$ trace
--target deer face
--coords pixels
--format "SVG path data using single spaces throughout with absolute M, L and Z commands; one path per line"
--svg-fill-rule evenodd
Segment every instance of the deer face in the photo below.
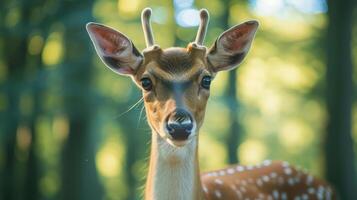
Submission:
M 156 134 L 158 134 L 169 143 L 174 146 L 182 146 L 198 135 L 198 130 L 201 126 L 204 118 L 206 105 L 210 91 L 210 85 L 217 72 L 224 70 L 229 70 L 234 68 L 243 60 L 249 49 L 258 25 L 257 21 L 250 21 L 236 26 L 221 34 L 217 39 L 215 43 L 208 51 L 202 44 L 208 20 L 208 14 L 206 10 L 201 10 L 201 23 L 197 37 L 195 42 L 189 44 L 187 48 L 175 48 L 162 49 L 158 46 L 153 44 L 152 33 L 150 29 L 149 18 L 152 10 L 146 9 L 142 15 L 144 31 L 148 48 L 141 53 L 137 50 L 129 38 L 123 34 L 113 29 L 100 24 L 90 23 L 87 25 L 87 29 L 99 56 L 106 65 L 113 71 L 121 75 L 129 75 L 142 91 L 149 124 Z
M 197 135 L 197 130 L 201 125 L 204 117 L 205 107 L 209 94 L 209 89 L 211 80 L 214 74 L 207 66 L 205 59 L 205 49 L 195 49 L 188 47 L 187 49 L 183 48 L 171 48 L 162 50 L 158 48 L 155 52 L 144 53 L 144 63 L 142 67 L 134 77 L 137 84 L 142 88 L 146 111 L 150 125 L 160 136 L 175 145 L 182 145 Z

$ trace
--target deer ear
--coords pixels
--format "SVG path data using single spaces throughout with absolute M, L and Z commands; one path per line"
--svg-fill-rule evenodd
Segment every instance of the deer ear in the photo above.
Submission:
M 143 60 L 143 57 L 130 40 L 123 34 L 109 27 L 100 24 L 94 23 L 88 23 L 86 28 L 91 39 L 95 47 L 97 53 L 103 62 L 113 71 L 119 74 L 126 75 L 134 75 L 141 64 Z
M 249 50 L 254 37 L 256 31 L 258 27 L 258 21 L 249 21 L 242 24 L 237 25 L 224 32 L 218 37 L 213 46 L 209 49 L 207 57 L 209 63 L 215 72 L 234 69 L 237 65 L 241 63 L 244 58 Z

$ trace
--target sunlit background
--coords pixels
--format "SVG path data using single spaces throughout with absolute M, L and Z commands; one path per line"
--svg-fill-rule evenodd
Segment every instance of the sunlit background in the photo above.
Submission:
M 5 0 L 0 3 L 0 146 L 0 199 L 8 200 L 17 199 L 104 199 L 108 200 L 141 199 L 148 163 L 150 133 L 141 101 L 132 107 L 141 97 L 139 89 L 126 77 L 121 77 L 108 70 L 96 55 L 85 30 L 85 24 L 90 21 L 102 23 L 115 28 L 130 37 L 138 49 L 144 49 L 145 45 L 140 20 L 140 12 L 145 6 L 153 9 L 152 24 L 156 42 L 162 47 L 179 46 L 183 47 L 194 39 L 199 21 L 199 9 L 208 8 L 211 18 L 205 43 L 209 47 L 222 32 L 229 27 L 249 19 L 259 19 L 260 27 L 250 52 L 242 65 L 235 71 L 236 81 L 230 81 L 228 72 L 220 73 L 213 83 L 205 122 L 200 134 L 200 166 L 202 171 L 213 170 L 229 164 L 228 140 L 233 120 L 239 131 L 234 153 L 241 164 L 255 164 L 266 159 L 285 160 L 308 170 L 316 176 L 324 177 L 326 167 L 324 163 L 325 154 L 323 146 L 326 133 L 327 112 L 326 107 L 326 40 L 328 6 L 325 0 L 209 0 L 175 0 L 171 1 L 113 0 L 58 1 L 52 0 L 15 1 Z M 357 83 L 357 23 L 355 19 L 352 35 L 355 92 Z M 357 109 L 356 92 L 353 93 L 353 136 L 355 151 L 357 147 Z M 235 109 L 231 107 L 228 89 L 233 82 L 236 94 L 233 98 Z

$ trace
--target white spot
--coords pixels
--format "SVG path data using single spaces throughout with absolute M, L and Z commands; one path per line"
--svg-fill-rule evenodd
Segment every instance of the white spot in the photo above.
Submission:
M 326 200 L 331 200 L 332 196 L 331 198 L 332 194 L 331 196 L 331 190 L 329 187 L 326 191 Z
M 288 167 L 287 166 L 284 170 L 284 172 L 286 175 L 290 175 L 292 173 L 292 169 Z
M 277 177 L 277 173 L 275 172 L 271 172 L 270 175 L 271 178 L 276 178 Z
M 237 166 L 236 169 L 239 173 L 240 172 L 244 171 L 244 167 L 242 166 Z
M 239 199 L 242 199 L 243 195 L 242 194 L 239 190 L 236 190 L 236 193 Z
M 324 188 L 323 186 L 319 186 L 318 189 L 317 193 L 322 194 L 323 194 L 325 189 Z
M 245 168 L 247 168 L 247 170 L 251 170 L 255 168 L 254 167 L 253 165 L 249 165 Z
M 306 180 L 306 183 L 307 185 L 311 185 L 313 182 L 313 176 L 309 175 L 308 176 Z
M 265 175 L 262 177 L 263 181 L 268 182 L 269 181 L 269 177 Z
M 308 200 L 309 199 L 307 194 L 303 194 L 302 197 L 303 200 Z
M 208 193 L 208 190 L 206 186 L 203 186 L 203 189 L 205 193 Z
M 263 185 L 263 181 L 261 179 L 257 179 L 256 182 L 256 183 L 258 186 L 262 186 Z
M 279 199 L 279 192 L 276 190 L 275 189 L 272 193 L 272 194 L 274 198 L 275 199 Z
M 287 194 L 284 192 L 282 192 L 281 195 L 281 199 L 283 200 L 287 200 Z
M 217 190 L 214 191 L 216 192 L 214 192 L 216 197 L 219 198 L 223 197 L 222 196 L 221 192 Z
M 243 186 L 241 186 L 240 188 L 240 192 L 241 190 L 244 194 L 246 192 L 246 188 Z
M 212 172 L 211 175 L 214 176 L 218 176 L 218 173 L 216 172 Z
M 266 160 L 264 161 L 263 162 L 264 167 L 265 166 L 269 166 L 272 162 L 271 160 Z
M 207 173 L 206 176 L 211 177 L 209 176 L 213 176 L 213 173 Z
M 223 183 L 223 181 L 219 179 L 215 179 L 214 182 L 220 185 L 224 184 Z
M 228 169 L 227 170 L 228 175 L 229 174 L 233 174 L 234 173 L 234 169 L 230 168 Z
M 294 179 L 293 178 L 289 178 L 288 180 L 288 184 L 292 186 L 295 184 Z
M 311 187 L 309 188 L 308 189 L 308 193 L 310 194 L 314 194 L 315 193 L 315 189 Z

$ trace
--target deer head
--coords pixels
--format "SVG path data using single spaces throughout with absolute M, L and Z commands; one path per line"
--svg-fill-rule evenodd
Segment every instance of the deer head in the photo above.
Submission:
M 148 121 L 154 133 L 159 135 L 170 144 L 177 147 L 183 146 L 195 137 L 197 137 L 198 131 L 204 120 L 206 104 L 210 93 L 210 85 L 216 74 L 220 71 L 235 69 L 242 61 L 247 54 L 258 26 L 258 21 L 249 21 L 235 26 L 222 33 L 208 50 L 203 44 L 204 38 L 206 33 L 209 17 L 207 10 L 203 9 L 200 12 L 201 21 L 195 41 L 191 43 L 185 48 L 174 47 L 162 49 L 154 43 L 153 33 L 150 24 L 151 9 L 147 8 L 142 11 L 142 22 L 147 48 L 140 53 L 129 38 L 122 33 L 117 31 L 112 28 L 96 23 L 91 23 L 87 24 L 87 30 L 94 45 L 97 53 L 106 66 L 119 75 L 123 75 L 130 76 L 136 84 L 142 91 Z

